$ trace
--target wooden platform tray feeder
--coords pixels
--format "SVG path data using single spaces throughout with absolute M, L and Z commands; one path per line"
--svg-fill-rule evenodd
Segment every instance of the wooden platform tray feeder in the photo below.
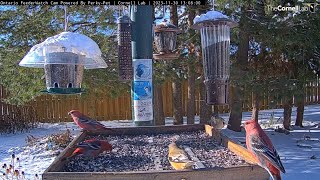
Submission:
M 42 176 L 43 180 L 81 179 L 86 180 L 92 179 L 97 180 L 121 180 L 125 179 L 140 180 L 194 180 L 192 179 L 201 180 L 211 179 L 228 180 L 269 180 L 269 174 L 262 168 L 256 165 L 245 163 L 248 162 L 255 164 L 254 160 L 245 148 L 231 140 L 227 137 L 211 126 L 207 125 L 196 124 L 195 125 L 164 126 L 113 128 L 113 131 L 81 132 L 44 172 Z M 178 136 L 186 138 L 180 142 L 189 144 L 189 148 L 185 150 L 192 160 L 196 161 L 197 158 L 192 156 L 198 156 L 198 152 L 194 150 L 197 147 L 192 147 L 192 143 L 197 143 L 209 148 L 212 144 L 217 144 L 231 153 L 236 157 L 243 160 L 243 165 L 224 167 L 214 166 L 216 167 L 206 167 L 206 163 L 209 158 L 204 161 L 200 161 L 196 162 L 197 168 L 190 170 L 174 170 L 172 167 L 168 169 L 163 168 L 155 161 L 163 161 L 168 159 L 166 152 L 162 156 L 155 155 L 150 161 L 154 162 L 155 167 L 151 170 L 139 171 L 127 171 L 123 168 L 124 164 L 117 164 L 119 171 L 87 172 L 66 172 L 66 167 L 73 163 L 82 163 L 82 158 L 76 159 L 64 160 L 67 155 L 73 152 L 78 142 L 94 137 L 100 139 L 106 136 L 110 143 L 120 142 L 127 145 L 116 150 L 114 145 L 115 152 L 120 153 L 127 148 L 133 148 L 134 145 L 129 143 L 134 142 L 144 150 L 148 151 L 149 143 L 154 145 L 163 144 L 168 139 L 163 139 L 172 136 Z M 109 162 L 115 159 L 109 160 L 106 153 L 96 158 L 91 164 L 96 165 L 101 159 L 105 162 Z M 133 163 L 134 159 L 130 159 L 132 154 L 125 154 L 124 157 L 128 158 L 130 163 Z M 146 142 L 137 140 L 137 137 L 148 140 Z M 151 152 L 156 150 L 151 147 Z M 210 153 L 210 149 L 204 149 Z M 112 152 L 114 157 L 117 154 Z M 222 160 L 224 160 L 224 155 L 222 155 Z M 195 138 L 194 134 L 199 135 Z M 130 139 L 125 140 L 126 137 Z

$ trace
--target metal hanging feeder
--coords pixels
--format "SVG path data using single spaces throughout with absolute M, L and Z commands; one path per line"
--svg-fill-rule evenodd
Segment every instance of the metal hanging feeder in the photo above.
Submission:
M 129 80 L 133 80 L 133 72 L 131 42 L 132 41 L 131 34 L 131 20 L 129 16 L 125 15 L 124 15 L 118 18 L 118 52 L 119 66 L 118 64 L 119 70 L 119 79 L 125 81 Z
M 176 26 L 165 20 L 163 22 L 156 26 L 155 27 L 154 31 L 155 33 L 154 38 L 154 42 L 156 49 L 157 53 L 153 54 L 153 58 L 157 60 L 173 60 L 178 58 L 179 54 L 174 52 L 176 49 L 177 36 L 181 31 Z
M 46 80 L 46 90 L 41 91 L 51 94 L 76 94 L 84 92 L 81 88 L 81 84 L 82 82 L 84 69 L 106 68 L 107 65 L 101 56 L 101 52 L 97 44 L 90 38 L 84 35 L 70 32 L 63 32 L 55 36 L 47 38 L 45 41 L 32 47 L 31 49 L 19 64 L 20 66 L 38 68 L 44 68 Z
M 228 104 L 229 85 L 230 67 L 230 59 L 229 61 L 230 53 L 230 28 L 237 26 L 237 23 L 231 20 L 225 15 L 217 11 L 210 11 L 205 14 L 200 15 L 195 17 L 194 21 L 194 25 L 191 27 L 194 29 L 200 30 L 201 34 L 202 55 L 203 61 L 204 73 L 206 89 L 207 92 L 206 99 L 207 104 L 212 105 L 221 105 Z

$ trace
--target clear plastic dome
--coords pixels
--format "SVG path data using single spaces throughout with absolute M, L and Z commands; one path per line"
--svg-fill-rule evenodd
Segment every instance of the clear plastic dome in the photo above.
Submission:
M 96 43 L 90 38 L 84 35 L 70 32 L 63 32 L 59 34 L 48 38 L 43 42 L 32 47 L 25 57 L 24 57 L 19 64 L 21 66 L 37 68 L 44 68 L 44 64 L 68 64 L 83 65 L 85 69 L 106 68 L 107 65 L 101 56 L 101 51 Z

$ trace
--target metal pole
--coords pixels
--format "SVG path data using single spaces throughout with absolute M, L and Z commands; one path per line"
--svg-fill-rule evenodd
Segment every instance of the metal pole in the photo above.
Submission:
M 152 13 L 152 6 L 145 5 L 141 6 L 130 6 L 132 25 L 132 55 L 133 63 L 134 77 L 132 85 L 132 103 L 133 121 L 136 126 L 150 126 L 154 124 L 153 113 L 153 102 L 152 65 L 153 48 L 152 43 L 153 42 L 152 35 L 152 26 L 153 22 Z

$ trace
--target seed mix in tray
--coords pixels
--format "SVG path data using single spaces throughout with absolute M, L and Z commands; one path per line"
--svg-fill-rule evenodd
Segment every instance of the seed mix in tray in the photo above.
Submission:
M 176 138 L 176 144 L 181 148 L 189 147 L 195 155 L 202 163 L 206 168 L 239 166 L 246 165 L 245 161 L 226 148 L 221 146 L 203 131 L 195 131 L 193 132 L 188 132 L 168 134 L 144 135 L 108 135 L 88 136 L 84 139 L 89 139 L 94 138 L 104 140 L 108 140 L 113 147 L 112 152 L 101 154 L 97 157 L 93 158 L 79 156 L 71 159 L 67 162 L 64 168 L 64 172 L 117 172 L 140 171 L 148 171 L 173 170 L 173 169 L 168 160 L 168 145 L 172 142 L 173 138 Z

